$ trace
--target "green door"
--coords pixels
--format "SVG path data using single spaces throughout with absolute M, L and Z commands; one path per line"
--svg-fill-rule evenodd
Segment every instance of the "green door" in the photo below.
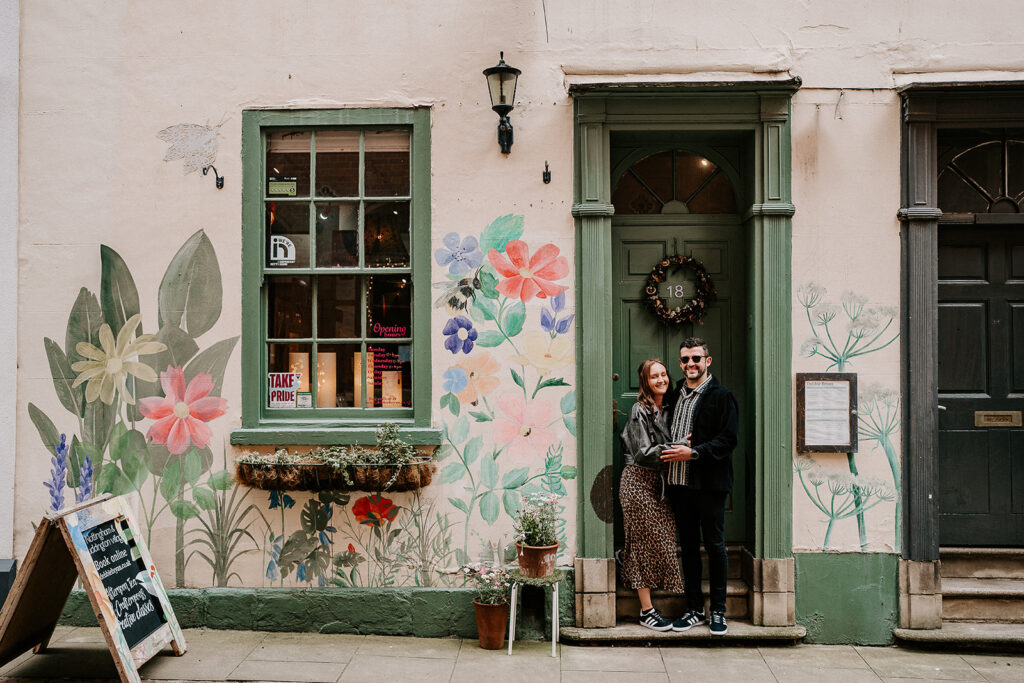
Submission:
M 746 346 L 747 341 L 746 310 L 745 244 L 743 230 L 733 217 L 682 215 L 615 217 L 612 229 L 613 309 L 613 396 L 615 459 L 616 483 L 623 467 L 618 435 L 638 393 L 637 368 L 644 359 L 654 357 L 663 359 L 674 382 L 682 377 L 678 362 L 678 347 L 681 340 L 690 336 L 702 337 L 709 343 L 712 360 L 711 372 L 735 394 L 739 404 L 742 424 L 746 421 Z M 643 291 L 651 270 L 661 259 L 674 254 L 692 255 L 704 265 L 713 281 L 718 296 L 700 325 L 688 324 L 672 327 L 664 326 L 646 306 Z M 745 541 L 745 444 L 741 428 L 740 442 L 733 458 L 735 485 L 726 516 L 726 540 L 732 542 Z M 665 285 L 682 284 L 684 297 L 692 296 L 693 284 L 680 272 L 670 276 L 661 291 L 670 307 L 683 301 L 665 296 L 680 290 Z M 621 546 L 621 519 L 616 519 L 616 546 Z

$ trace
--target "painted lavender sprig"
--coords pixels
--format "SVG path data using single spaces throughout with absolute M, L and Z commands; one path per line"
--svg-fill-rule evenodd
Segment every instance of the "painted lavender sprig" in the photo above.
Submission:
M 79 479 L 80 483 L 79 487 L 76 491 L 75 502 L 80 503 L 84 502 L 91 498 L 93 486 L 92 482 L 93 474 L 93 469 L 90 456 L 87 453 L 81 465 Z
M 51 511 L 58 511 L 64 507 L 64 491 L 67 471 L 68 447 L 65 434 L 61 434 L 60 442 L 56 448 L 56 457 L 50 458 L 53 465 L 50 481 L 43 482 L 50 494 L 51 506 Z

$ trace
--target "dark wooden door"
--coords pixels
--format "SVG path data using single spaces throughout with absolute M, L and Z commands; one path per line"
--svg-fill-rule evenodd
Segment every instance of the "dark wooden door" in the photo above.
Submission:
M 617 415 L 613 434 L 616 482 L 623 466 L 618 435 L 638 394 L 637 368 L 643 360 L 653 357 L 663 359 L 674 382 L 682 378 L 677 356 L 679 343 L 688 336 L 700 336 L 709 343 L 712 359 L 711 372 L 737 396 L 742 420 L 746 405 L 746 345 L 747 341 L 743 231 L 735 220 L 710 217 L 685 220 L 691 224 L 664 225 L 670 218 L 618 218 L 613 225 L 613 378 L 613 400 Z M 691 254 L 702 262 L 713 280 L 718 296 L 701 324 L 665 327 L 646 307 L 643 290 L 651 270 L 665 255 Z M 726 516 L 726 540 L 745 541 L 744 511 L 745 491 L 744 441 L 742 436 L 734 457 L 735 485 Z M 621 523 L 617 520 L 617 542 L 621 543 Z M 693 286 L 682 282 L 685 291 L 693 292 Z M 681 300 L 668 298 L 669 305 L 677 305 Z
M 938 352 L 939 426 L 938 444 L 940 545 L 962 546 L 1024 546 L 1024 428 L 1017 426 L 1024 403 L 1024 223 L 1017 226 L 940 226 L 938 254 L 939 344 Z

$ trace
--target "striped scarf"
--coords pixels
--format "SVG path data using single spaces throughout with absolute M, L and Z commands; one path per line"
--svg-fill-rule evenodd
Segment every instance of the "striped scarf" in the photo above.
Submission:
M 690 445 L 686 440 L 686 436 L 692 434 L 693 419 L 700 394 L 705 390 L 711 379 L 712 374 L 708 373 L 705 378 L 697 387 L 690 389 L 684 383 L 674 410 L 671 428 L 672 443 Z M 691 461 L 674 461 L 669 464 L 668 483 L 672 485 L 680 485 L 687 486 L 692 484 L 691 468 Z

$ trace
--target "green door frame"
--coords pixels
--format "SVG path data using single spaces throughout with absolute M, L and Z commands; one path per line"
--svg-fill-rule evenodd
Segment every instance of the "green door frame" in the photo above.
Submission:
M 702 84 L 668 87 L 601 85 L 569 88 L 574 98 L 574 205 L 577 277 L 578 486 L 578 556 L 589 558 L 610 558 L 613 553 L 613 526 L 610 515 L 612 451 L 612 327 L 611 235 L 610 130 L 746 130 L 754 132 L 755 173 L 752 202 L 743 217 L 752 227 L 749 291 L 751 335 L 752 407 L 754 411 L 752 449 L 756 460 L 753 475 L 753 556 L 759 558 L 792 557 L 792 380 L 791 223 L 795 210 L 791 198 L 791 145 L 790 98 L 800 85 L 799 77 L 788 80 L 740 84 Z

